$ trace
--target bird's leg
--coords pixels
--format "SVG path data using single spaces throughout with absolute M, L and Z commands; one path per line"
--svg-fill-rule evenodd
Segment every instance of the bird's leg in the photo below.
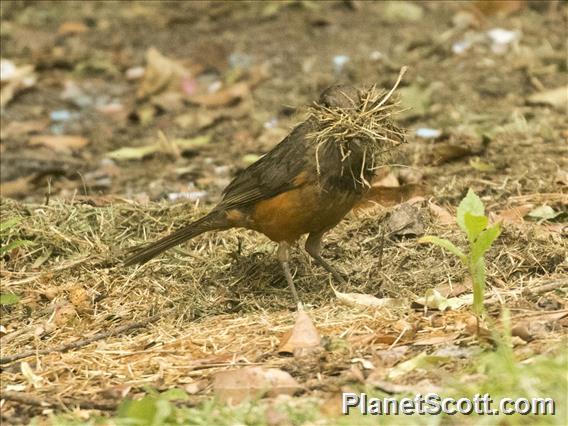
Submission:
M 321 239 L 324 233 L 316 233 L 318 234 L 311 233 L 308 237 L 305 244 L 305 248 L 308 253 L 315 261 L 319 265 L 332 274 L 335 279 L 341 283 L 345 283 L 345 278 L 333 267 L 326 261 L 322 257 L 320 253 L 321 247 Z
M 286 280 L 293 295 L 295 301 L 299 309 L 301 310 L 303 306 L 298 296 L 293 280 L 289 265 L 289 251 L 290 245 L 286 242 L 280 242 L 278 248 L 277 255 L 278 259 L 282 266 Z

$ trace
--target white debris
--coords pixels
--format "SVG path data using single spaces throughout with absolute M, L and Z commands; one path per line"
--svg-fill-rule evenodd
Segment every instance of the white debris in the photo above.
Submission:
M 428 128 L 418 128 L 415 133 L 417 137 L 423 138 L 426 139 L 437 138 L 441 136 L 442 132 L 442 131 L 438 129 Z

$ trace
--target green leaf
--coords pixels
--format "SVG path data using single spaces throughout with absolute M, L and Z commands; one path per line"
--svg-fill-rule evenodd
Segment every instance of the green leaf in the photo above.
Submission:
M 178 388 L 174 388 L 166 390 L 159 395 L 159 398 L 162 399 L 169 401 L 176 400 L 188 400 L 189 398 L 188 394 L 183 390 Z
M 477 262 L 473 264 L 470 270 L 472 276 L 473 282 L 473 291 L 474 299 L 473 304 L 474 312 L 479 315 L 483 312 L 484 308 L 483 304 L 484 300 L 484 292 L 486 283 L 485 282 L 486 278 L 485 269 L 485 262 L 483 258 L 480 258 Z
M 452 243 L 445 239 L 440 238 L 433 236 L 426 236 L 419 239 L 418 243 L 431 243 L 443 248 L 447 250 L 451 253 L 459 257 L 462 262 L 466 263 L 467 259 L 464 253 Z
M 0 247 L 0 255 L 11 251 L 15 249 L 16 248 L 32 244 L 32 242 L 27 240 L 17 240 L 12 242 L 7 245 L 3 246 Z
M 2 232 L 9 229 L 20 222 L 22 220 L 18 217 L 14 217 L 0 223 L 0 232 Z
M 0 293 L 0 305 L 13 305 L 19 302 L 20 298 L 21 297 L 16 294 L 12 293 Z
M 132 424 L 139 425 L 157 426 L 165 423 L 165 421 L 172 412 L 173 408 L 172 404 L 165 400 L 159 399 L 153 396 L 148 395 L 139 400 L 125 400 L 120 406 L 118 410 L 118 417 L 130 419 L 129 420 Z
M 488 218 L 485 216 L 479 216 L 473 215 L 469 212 L 465 212 L 464 221 L 466 229 L 466 233 L 470 243 L 474 243 L 480 234 L 486 227 L 488 223 Z
M 470 255 L 472 264 L 476 264 L 479 259 L 483 258 L 485 253 L 492 245 L 495 240 L 500 234 L 500 224 L 498 223 L 481 232 L 477 239 L 473 245 Z
M 467 195 L 462 200 L 459 205 L 457 211 L 457 220 L 458 224 L 463 231 L 467 234 L 467 230 L 465 222 L 465 213 L 467 212 L 475 216 L 484 216 L 484 208 L 483 204 L 481 200 L 473 191 L 474 190 L 469 189 Z

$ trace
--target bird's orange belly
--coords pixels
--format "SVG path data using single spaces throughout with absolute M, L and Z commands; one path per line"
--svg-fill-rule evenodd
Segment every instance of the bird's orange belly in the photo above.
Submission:
M 274 241 L 279 242 L 283 241 L 294 242 L 303 234 L 315 232 L 324 232 L 337 224 L 351 209 L 358 198 L 351 195 L 343 195 L 332 197 L 323 195 L 317 186 L 307 185 L 278 195 L 269 199 L 259 202 L 255 207 L 251 216 L 251 228 L 264 234 Z

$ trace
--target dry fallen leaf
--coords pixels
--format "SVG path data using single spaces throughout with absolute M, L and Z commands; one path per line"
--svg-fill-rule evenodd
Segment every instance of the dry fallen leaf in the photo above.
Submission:
M 0 94 L 0 107 L 5 107 L 14 97 L 18 93 L 35 85 L 37 78 L 36 74 L 34 72 L 34 65 L 28 65 L 16 66 L 12 61 L 2 58 L 0 61 L 0 81 L 1 85 Z
M 466 5 L 471 5 L 475 10 L 479 12 L 485 16 L 502 15 L 508 15 L 523 8 L 526 8 L 527 5 L 525 0 L 476 0 Z
M 304 310 L 300 310 L 297 314 L 295 326 L 290 331 L 283 336 L 278 353 L 288 353 L 293 354 L 296 356 L 301 356 L 319 349 L 321 348 L 321 338 L 317 330 L 308 314 Z
M 228 105 L 247 96 L 250 92 L 250 85 L 246 82 L 240 82 L 233 85 L 213 93 L 190 96 L 189 100 L 196 104 L 209 107 L 216 107 Z
M 556 107 L 565 109 L 568 104 L 568 86 L 563 86 L 557 88 L 544 91 L 534 94 L 528 97 L 528 102 L 532 104 L 547 104 Z
M 4 197 L 15 197 L 24 196 L 28 194 L 31 190 L 32 186 L 32 182 L 36 175 L 32 175 L 30 176 L 21 177 L 11 181 L 5 182 L 0 183 L 0 194 Z
M 41 120 L 37 120 L 15 121 L 10 122 L 6 127 L 1 129 L 0 136 L 1 139 L 17 137 L 23 135 L 42 132 L 48 127 L 49 121 L 45 119 Z
M 380 299 L 372 295 L 355 293 L 343 293 L 333 289 L 334 292 L 339 301 L 347 306 L 363 308 L 369 307 L 380 308 L 402 308 L 407 306 L 406 302 L 402 299 L 390 298 L 384 298 Z
M 400 184 L 397 177 L 391 172 L 392 173 L 389 173 L 385 176 L 378 180 L 373 182 L 373 187 L 387 187 L 391 188 L 394 187 L 398 187 L 401 185 Z
M 513 326 L 511 330 L 511 334 L 518 337 L 527 342 L 540 338 L 545 338 L 550 331 L 551 327 L 551 324 L 557 324 L 558 321 L 568 316 L 568 310 L 558 310 L 560 311 L 546 312 L 541 312 L 529 313 L 513 319 Z
M 534 204 L 527 204 L 525 205 L 519 206 L 499 211 L 495 216 L 495 221 L 501 221 L 507 223 L 524 223 L 524 218 L 528 213 L 534 209 Z
M 437 222 L 441 225 L 452 225 L 456 224 L 456 220 L 455 216 L 451 214 L 448 210 L 443 207 L 437 205 L 437 204 L 431 202 L 427 204 L 431 213 L 437 218 Z
M 390 235 L 394 237 L 414 237 L 423 235 L 425 231 L 424 219 L 420 209 L 408 203 L 404 203 L 392 210 L 385 221 L 385 226 Z
M 140 160 L 148 156 L 159 153 L 168 154 L 175 156 L 179 156 L 180 152 L 193 150 L 209 143 L 210 139 L 211 138 L 207 135 L 186 139 L 176 139 L 170 140 L 164 137 L 160 138 L 158 142 L 151 145 L 147 145 L 135 147 L 123 147 L 111 152 L 107 153 L 107 157 L 119 161 L 136 160 Z
M 382 206 L 388 207 L 403 203 L 415 197 L 424 195 L 426 191 L 423 185 L 417 184 L 407 184 L 396 187 L 376 186 L 372 186 L 366 193 L 363 200 L 355 207 L 355 210 L 359 210 L 371 207 L 378 203 Z
M 57 31 L 58 36 L 63 36 L 79 34 L 87 32 L 89 29 L 84 23 L 80 22 L 72 21 L 68 21 L 70 22 L 65 22 L 60 25 Z
M 182 89 L 182 81 L 191 79 L 194 72 L 180 62 L 171 59 L 163 55 L 156 49 L 152 47 L 146 53 L 146 67 L 137 92 L 137 98 L 142 99 L 161 92 L 170 90 L 174 92 L 180 92 Z
M 33 388 L 37 388 L 41 387 L 43 381 L 43 377 L 36 375 L 32 369 L 28 362 L 25 361 L 21 363 L 21 372 L 27 382 L 33 386 Z
M 29 144 L 33 146 L 42 145 L 59 152 L 67 152 L 70 150 L 75 150 L 85 147 L 89 142 L 87 139 L 81 136 L 69 135 L 37 135 L 39 136 L 34 136 L 29 140 Z
M 292 395 L 300 390 L 300 386 L 296 380 L 286 372 L 275 368 L 266 369 L 262 367 L 255 366 L 253 367 L 246 367 L 239 369 L 219 372 L 215 375 L 213 383 L 213 388 L 217 397 L 224 401 L 237 404 L 248 398 L 258 398 L 266 395 L 272 397 L 282 394 Z
M 435 288 L 436 291 L 440 293 L 443 297 L 450 298 L 459 296 L 468 291 L 472 288 L 471 280 L 468 276 L 463 283 L 459 284 L 453 284 L 453 285 L 445 283 L 440 285 Z
M 450 334 L 430 336 L 417 339 L 412 342 L 412 346 L 425 346 L 438 345 L 447 343 L 455 341 L 459 337 L 460 333 L 456 332 Z
M 456 310 L 463 306 L 470 305 L 473 303 L 473 294 L 466 294 L 459 297 L 446 298 L 435 289 L 430 289 L 426 291 L 424 298 L 423 296 L 415 300 L 416 304 L 427 307 L 431 309 L 436 309 L 442 311 L 449 309 Z
M 430 163 L 437 166 L 453 161 L 457 160 L 470 155 L 474 154 L 470 148 L 466 146 L 453 145 L 448 143 L 441 143 L 434 146 L 432 150 L 432 158 Z

